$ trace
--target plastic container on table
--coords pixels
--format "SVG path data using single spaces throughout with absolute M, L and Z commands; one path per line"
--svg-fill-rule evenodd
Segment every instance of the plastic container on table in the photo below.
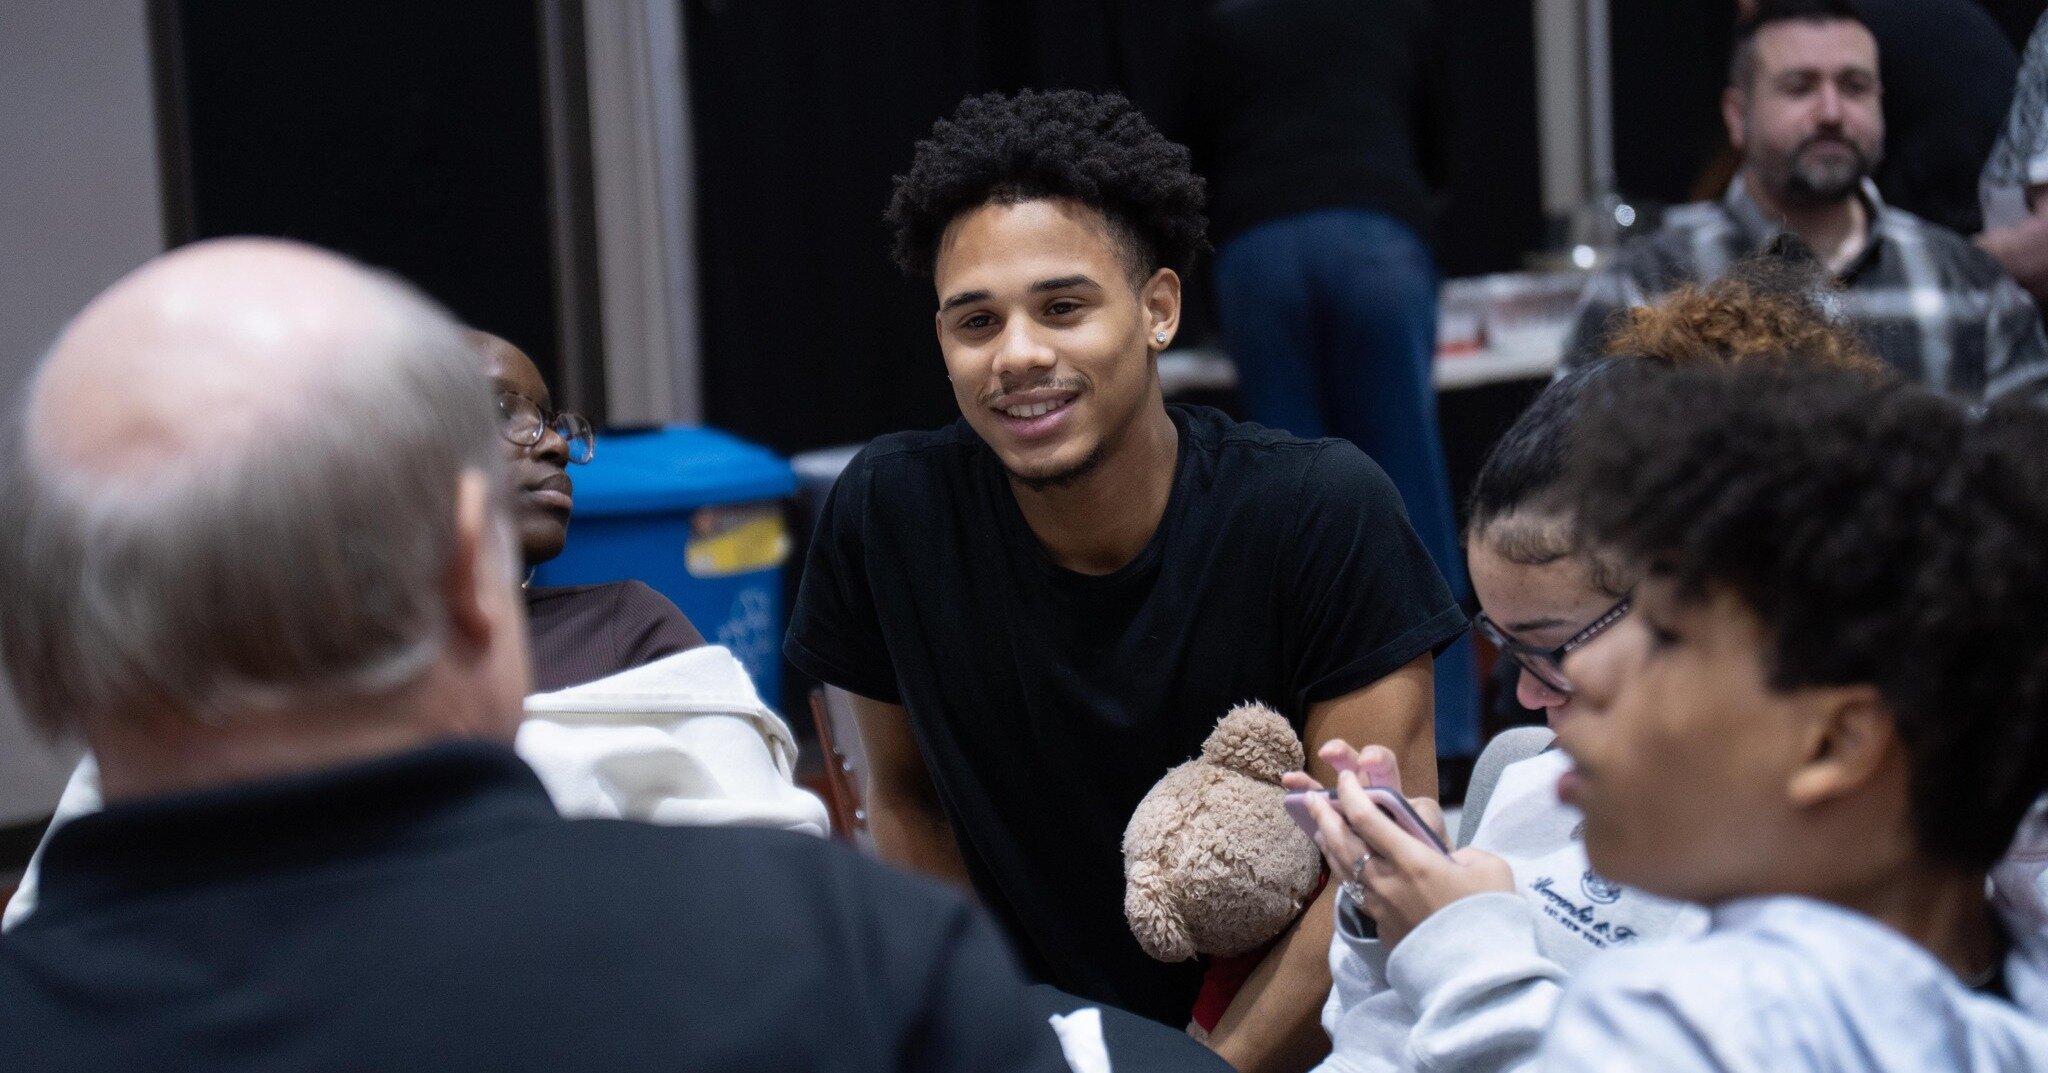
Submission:
M 564 554 L 537 568 L 534 585 L 575 585 L 635 578 L 660 592 L 677 605 L 709 642 L 728 647 L 747 669 L 765 702 L 780 711 L 780 648 L 784 619 L 782 570 L 791 546 L 782 505 L 797 487 L 790 465 L 773 452 L 711 428 L 675 426 L 648 430 L 607 431 L 600 436 L 593 462 L 573 469 L 575 506 Z

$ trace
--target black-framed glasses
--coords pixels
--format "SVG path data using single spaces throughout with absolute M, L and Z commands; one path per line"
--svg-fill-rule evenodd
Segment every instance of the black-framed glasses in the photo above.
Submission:
M 1559 693 L 1569 695 L 1573 690 L 1562 669 L 1562 661 L 1571 652 L 1585 645 L 1627 615 L 1631 607 L 1632 595 L 1625 595 L 1615 604 L 1562 644 L 1553 649 L 1543 649 L 1511 638 L 1483 612 L 1476 616 L 1475 622 L 1482 634 L 1504 654 L 1530 673 L 1545 686 Z
M 510 392 L 499 392 L 496 397 L 501 424 L 501 433 L 508 442 L 523 448 L 530 448 L 541 442 L 547 430 L 554 430 L 565 442 L 568 462 L 580 464 L 589 462 L 594 456 L 595 432 L 586 418 L 570 411 L 549 411 L 525 396 Z

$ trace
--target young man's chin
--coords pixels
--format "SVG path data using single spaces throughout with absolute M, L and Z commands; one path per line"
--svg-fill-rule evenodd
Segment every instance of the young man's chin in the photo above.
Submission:
M 1053 460 L 1042 460 L 1030 463 L 1023 463 L 1010 459 L 1003 459 L 1006 471 L 1013 480 L 1036 492 L 1070 487 L 1097 469 L 1103 458 L 1102 448 L 1097 444 L 1078 459 L 1069 461 Z

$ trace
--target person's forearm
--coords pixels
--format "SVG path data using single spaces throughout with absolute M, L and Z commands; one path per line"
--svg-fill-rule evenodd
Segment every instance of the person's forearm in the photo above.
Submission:
M 879 793 L 868 803 L 869 827 L 878 856 L 889 863 L 941 879 L 970 892 L 971 882 L 961 854 L 948 823 L 936 803 L 924 803 Z
M 1333 900 L 1337 885 L 1334 881 L 1327 886 L 1252 973 L 1210 1036 L 1210 1046 L 1242 1073 L 1300 1073 L 1324 1059 L 1330 1044 L 1320 1025 L 1320 1012 L 1331 986 L 1328 956 L 1334 925 Z

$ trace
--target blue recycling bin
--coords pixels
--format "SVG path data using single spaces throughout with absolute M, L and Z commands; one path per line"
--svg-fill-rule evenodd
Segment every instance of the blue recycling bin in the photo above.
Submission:
M 782 568 L 791 548 L 782 503 L 796 490 L 791 465 L 771 451 L 710 428 L 676 426 L 646 430 L 608 431 L 600 436 L 592 463 L 573 468 L 575 506 L 565 552 L 536 570 L 534 584 L 567 586 L 636 578 L 670 598 L 711 643 L 727 646 L 745 666 L 766 703 L 780 711 L 780 646 L 783 629 Z

